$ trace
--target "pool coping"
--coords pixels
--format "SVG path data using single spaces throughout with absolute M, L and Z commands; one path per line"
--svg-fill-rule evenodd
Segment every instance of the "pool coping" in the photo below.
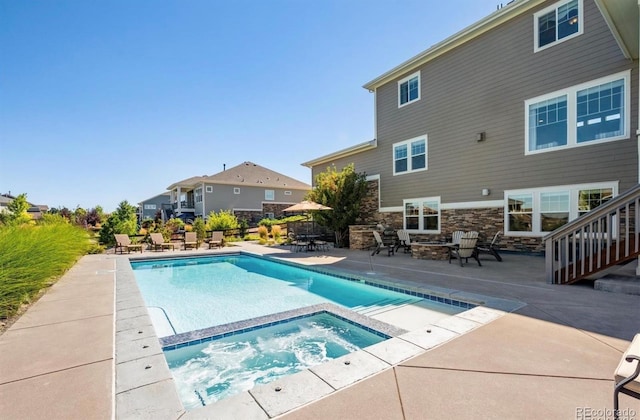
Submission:
M 404 284 L 398 280 L 377 278 L 375 284 L 423 293 L 467 302 L 477 306 L 414 331 L 405 332 L 399 331 L 390 339 L 315 367 L 266 384 L 207 406 L 186 411 L 180 400 L 159 339 L 156 334 L 129 261 L 167 258 L 159 256 L 154 258 L 121 256 L 116 261 L 115 334 L 115 418 L 149 417 L 178 418 L 182 419 L 208 417 L 223 418 L 272 418 L 305 405 L 368 377 L 386 370 L 403 361 L 432 349 L 524 306 L 523 302 L 496 298 L 437 287 L 417 287 Z M 215 255 L 245 254 L 283 263 L 345 278 L 345 272 L 323 268 L 319 269 L 250 252 L 236 250 Z M 348 274 L 349 279 L 371 282 L 369 277 Z M 361 315 L 336 306 L 339 312 L 348 311 L 350 317 Z M 188 257 L 208 256 L 212 254 L 195 254 Z

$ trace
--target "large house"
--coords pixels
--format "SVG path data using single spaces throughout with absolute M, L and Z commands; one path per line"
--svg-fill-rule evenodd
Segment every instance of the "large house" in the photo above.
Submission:
M 170 194 L 169 201 L 171 205 L 172 216 L 179 217 L 185 219 L 200 217 L 207 218 L 210 212 L 231 211 L 240 219 L 255 222 L 263 218 L 281 217 L 285 208 L 303 200 L 305 196 L 311 189 L 310 185 L 248 161 L 210 176 L 196 176 L 174 183 L 167 188 Z
M 366 223 L 385 222 L 408 230 L 415 237 L 435 240 L 448 238 L 454 230 L 477 230 L 489 237 L 498 231 L 504 231 L 503 246 L 513 249 L 541 250 L 544 235 L 639 184 L 638 105 L 638 2 L 634 0 L 517 0 L 363 85 L 375 96 L 375 138 L 302 164 L 312 169 L 312 178 L 332 164 L 339 168 L 354 162 L 356 171 L 368 175 L 372 211 L 362 215 Z

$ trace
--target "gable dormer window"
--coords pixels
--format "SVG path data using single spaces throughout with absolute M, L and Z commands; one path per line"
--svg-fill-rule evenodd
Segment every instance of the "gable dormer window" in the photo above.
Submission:
M 402 107 L 416 101 L 420 100 L 420 71 L 412 74 L 398 81 L 398 106 Z
M 536 52 L 579 35 L 583 33 L 583 0 L 571 0 L 559 2 L 534 14 L 534 52 Z

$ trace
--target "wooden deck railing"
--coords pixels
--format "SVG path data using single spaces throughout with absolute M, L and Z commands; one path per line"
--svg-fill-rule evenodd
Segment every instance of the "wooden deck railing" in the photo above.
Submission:
M 561 227 L 545 237 L 546 278 L 548 283 L 557 284 L 570 284 L 586 278 L 613 266 L 636 258 L 640 253 L 640 183 L 633 188 L 603 204 L 588 213 Z

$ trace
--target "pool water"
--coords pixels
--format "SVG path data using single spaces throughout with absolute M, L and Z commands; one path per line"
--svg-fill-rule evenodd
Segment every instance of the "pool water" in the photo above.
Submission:
M 385 338 L 357 327 L 327 313 L 322 313 L 293 321 L 203 343 L 191 345 L 174 350 L 165 350 L 165 355 L 177 385 L 181 399 L 186 409 L 193 409 L 250 389 L 259 384 L 265 384 L 287 375 L 301 371 L 384 340 Z
M 259 317 L 322 303 L 333 303 L 367 315 L 372 311 L 402 306 L 423 300 L 422 298 L 371 286 L 358 282 L 246 255 L 233 255 L 190 259 L 132 262 L 136 279 L 159 336 L 162 337 Z M 445 311 L 459 312 L 463 309 L 441 305 Z

